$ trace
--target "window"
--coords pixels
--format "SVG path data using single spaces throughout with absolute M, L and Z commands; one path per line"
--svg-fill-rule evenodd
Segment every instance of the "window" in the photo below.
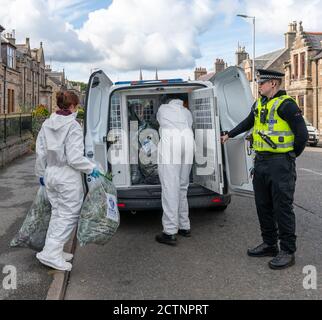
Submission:
M 305 99 L 304 95 L 300 95 L 299 97 L 298 95 L 298 103 L 299 107 L 304 115 L 304 99 Z
M 298 63 L 298 55 L 296 55 L 298 54 L 294 55 L 294 73 L 295 79 L 298 79 L 299 75 L 298 70 L 299 72 L 298 68 L 299 64 Z
M 15 109 L 15 101 L 14 90 L 10 89 L 9 88 L 7 92 L 8 94 L 8 113 L 13 113 Z
M 305 77 L 305 53 L 301 53 L 300 56 L 300 77 L 303 78 Z
M 7 48 L 7 66 L 10 68 L 15 69 L 15 49 L 9 46 Z

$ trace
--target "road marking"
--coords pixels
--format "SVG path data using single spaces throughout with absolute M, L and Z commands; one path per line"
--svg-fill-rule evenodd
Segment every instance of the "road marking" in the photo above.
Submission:
M 298 169 L 300 170 L 311 173 L 317 175 L 322 176 L 322 173 L 311 170 L 309 169 L 302 168 Z

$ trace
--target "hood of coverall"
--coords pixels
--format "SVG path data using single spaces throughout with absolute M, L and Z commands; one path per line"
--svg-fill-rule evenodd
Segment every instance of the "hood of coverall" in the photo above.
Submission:
M 178 106 L 183 107 L 184 102 L 182 100 L 178 99 L 172 99 L 174 100 L 170 100 L 168 104 L 173 105 L 174 105 Z
M 45 131 L 45 135 L 47 139 L 47 142 L 50 142 L 50 144 L 58 145 L 62 145 L 63 144 L 65 140 L 69 130 L 76 118 L 76 113 L 68 116 L 64 116 L 53 113 L 50 118 L 45 121 L 43 125 L 43 130 Z

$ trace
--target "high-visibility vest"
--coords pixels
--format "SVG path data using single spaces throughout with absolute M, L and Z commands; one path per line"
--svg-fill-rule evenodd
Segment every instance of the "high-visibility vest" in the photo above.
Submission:
M 286 95 L 284 95 L 268 101 L 266 105 L 262 105 L 262 98 L 257 101 L 255 112 L 255 121 L 253 135 L 254 142 L 253 145 L 254 150 L 258 152 L 286 153 L 289 152 L 294 151 L 294 134 L 291 129 L 288 123 L 279 116 L 277 111 L 281 105 L 285 100 L 290 99 L 294 101 L 294 99 Z M 271 146 L 266 142 L 262 138 L 259 133 L 266 136 L 271 141 L 276 145 L 276 149 Z M 267 113 L 265 124 L 261 123 L 261 111 L 267 109 L 266 113 Z

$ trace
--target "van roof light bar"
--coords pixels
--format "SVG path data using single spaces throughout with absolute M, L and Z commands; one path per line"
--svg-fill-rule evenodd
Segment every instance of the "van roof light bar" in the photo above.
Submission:
M 165 79 L 163 80 L 149 80 L 131 81 L 124 81 L 116 82 L 115 85 L 129 85 L 133 86 L 145 84 L 171 84 L 182 83 L 184 82 L 183 79 Z

